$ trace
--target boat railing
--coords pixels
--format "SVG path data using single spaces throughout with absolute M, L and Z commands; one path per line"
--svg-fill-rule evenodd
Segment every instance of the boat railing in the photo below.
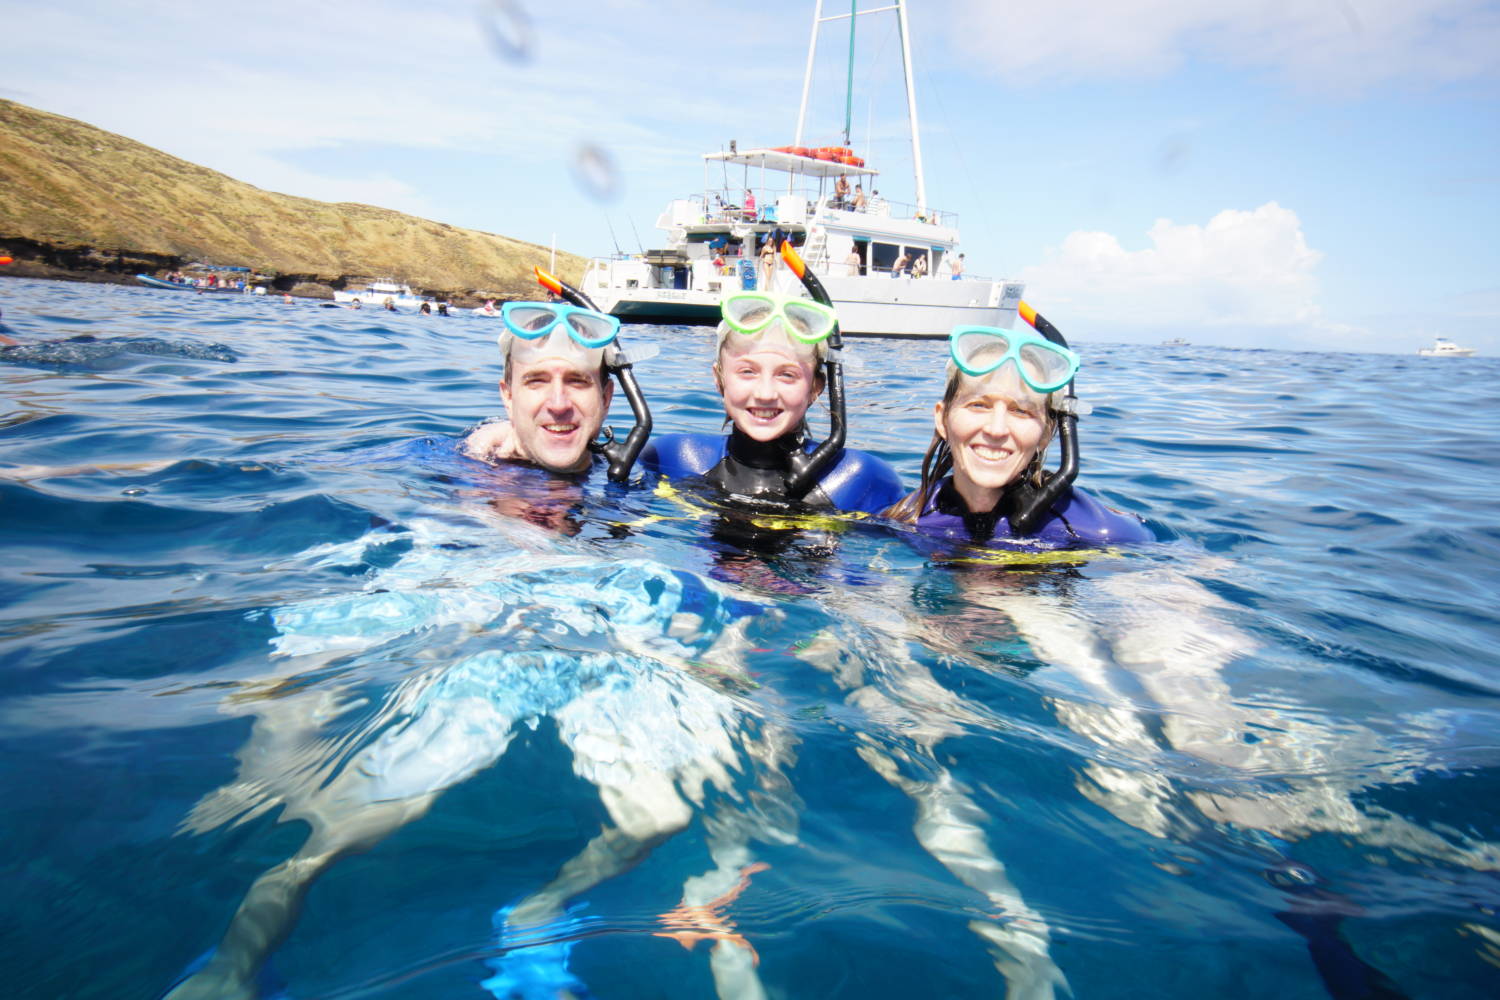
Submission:
M 852 203 L 840 205 L 829 199 L 827 207 L 832 209 L 878 217 L 886 217 L 899 220 L 913 220 L 953 228 L 958 228 L 959 213 L 928 207 L 920 210 L 916 204 L 889 200 L 882 197 L 868 199 L 864 210 L 856 209 Z

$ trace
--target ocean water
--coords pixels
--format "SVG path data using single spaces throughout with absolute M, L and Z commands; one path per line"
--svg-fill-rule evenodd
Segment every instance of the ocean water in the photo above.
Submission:
M 526 470 L 485 468 L 455 455 L 452 441 L 498 406 L 494 319 L 395 316 L 260 299 L 9 279 L 0 283 L 4 331 L 24 346 L 0 351 L 5 406 L 0 441 L 0 827 L 6 904 L 0 911 L 0 979 L 9 997 L 159 997 L 219 942 L 248 892 L 265 920 L 266 965 L 247 994 L 323 997 L 599 996 L 946 997 L 1090 997 L 1325 996 L 1493 997 L 1500 988 L 1500 615 L 1500 392 L 1497 361 L 1098 344 L 1056 317 L 1083 356 L 1082 486 L 1150 520 L 1160 545 L 1028 562 L 932 562 L 893 527 L 838 519 L 752 524 L 691 493 L 556 483 Z M 856 340 L 850 444 L 887 457 L 914 486 L 943 372 L 940 345 Z M 627 326 L 663 350 L 637 370 L 661 432 L 719 427 L 705 330 Z M 544 915 L 508 923 L 504 909 L 531 901 Z

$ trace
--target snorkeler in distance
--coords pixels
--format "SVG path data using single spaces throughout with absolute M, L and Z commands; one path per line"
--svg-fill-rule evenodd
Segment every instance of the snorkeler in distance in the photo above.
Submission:
M 924 459 L 920 487 L 887 511 L 886 517 L 915 525 L 921 532 L 982 545 L 994 539 L 1034 537 L 1045 543 L 1065 545 L 1151 542 L 1155 537 L 1139 518 L 1110 509 L 1072 485 L 1078 471 L 1076 423 L 1081 410 L 1072 387 L 1080 362 L 1054 327 L 1023 302 L 1020 312 L 1040 333 L 964 325 L 953 330 L 944 398 L 934 406 L 935 435 Z M 1055 472 L 1044 471 L 1045 454 L 1054 435 L 1061 437 L 1061 467 Z
M 837 318 L 820 283 L 804 266 L 789 242 L 782 244 L 782 255 L 817 301 L 746 291 L 723 298 L 714 375 L 731 427 L 729 435 L 673 434 L 654 440 L 641 455 L 642 466 L 673 480 L 698 475 L 729 494 L 758 499 L 873 513 L 892 504 L 900 494 L 899 477 L 882 459 L 844 447 L 846 419 Z M 810 440 L 805 414 L 827 387 L 832 424 L 828 438 L 816 444 Z
M 634 360 L 618 343 L 619 319 L 596 311 L 582 293 L 538 268 L 538 280 L 571 302 L 509 302 L 502 307 L 503 331 L 497 341 L 505 364 L 499 390 L 510 420 L 483 424 L 465 439 L 462 449 L 472 457 L 491 462 L 523 460 L 558 474 L 585 473 L 595 464 L 592 453 L 603 457 L 611 481 L 624 482 L 651 430 L 651 414 L 630 369 Z M 615 390 L 612 378 L 620 383 L 635 416 L 635 425 L 623 441 L 596 442 Z

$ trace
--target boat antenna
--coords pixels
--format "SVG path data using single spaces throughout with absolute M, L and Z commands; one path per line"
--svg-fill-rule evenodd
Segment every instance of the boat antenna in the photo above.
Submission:
M 1061 461 L 1057 471 L 1044 474 L 1044 483 L 1039 487 L 1024 482 L 1006 496 L 1006 516 L 1012 533 L 1020 537 L 1035 530 L 1048 510 L 1072 484 L 1079 471 L 1077 422 L 1080 412 L 1086 412 L 1077 400 L 1074 384 L 1077 379 L 1070 379 L 1063 391 L 1063 399 L 1054 401 L 1053 407 L 1059 414 L 1059 435 L 1061 446 Z M 1056 327 L 1023 301 L 1018 306 L 1019 315 L 1047 340 L 1065 348 L 1069 345 Z
M 650 435 L 652 420 L 649 408 L 632 372 L 632 363 L 618 347 L 617 342 L 607 347 L 605 353 L 605 367 L 616 378 L 628 401 L 636 422 L 623 441 L 615 440 L 612 430 L 606 427 L 604 441 L 591 443 L 590 448 L 604 456 L 608 463 L 608 479 L 619 484 L 627 481 L 631 468 Z M 539 267 L 533 267 L 539 284 L 574 305 L 599 312 L 596 305 L 586 294 Z
M 612 222 L 609 217 L 609 215 L 606 211 L 605 216 L 607 226 L 611 234 L 612 243 L 614 245 L 617 258 L 623 258 L 623 254 L 618 243 L 618 240 L 613 230 Z
M 637 230 L 634 224 L 633 216 L 629 220 L 632 228 L 632 232 L 637 242 L 638 252 L 644 253 L 645 249 L 641 241 Z
M 842 457 L 846 435 L 846 411 L 841 356 L 842 343 L 839 326 L 836 322 L 828 338 L 824 361 L 826 382 L 829 394 L 830 430 L 828 437 L 811 452 L 795 451 L 790 457 L 791 470 L 785 479 L 785 490 L 790 499 L 801 500 L 816 486 L 826 472 Z M 831 297 L 817 277 L 809 270 L 789 239 L 783 239 L 779 248 L 782 259 L 798 277 L 813 299 L 822 304 L 832 307 Z

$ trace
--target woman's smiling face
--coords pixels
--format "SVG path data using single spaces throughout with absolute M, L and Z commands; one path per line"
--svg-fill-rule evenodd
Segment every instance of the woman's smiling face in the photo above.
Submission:
M 1021 477 L 1039 450 L 1047 430 L 1046 400 L 1019 380 L 1013 365 L 1007 364 L 981 379 L 963 376 L 953 400 L 935 405 L 934 418 L 936 433 L 947 442 L 953 458 L 954 485 L 973 513 L 992 511 L 1005 487 Z
M 769 442 L 798 428 L 821 389 L 815 354 L 803 345 L 794 346 L 783 336 L 746 336 L 735 334 L 724 339 L 714 371 L 716 382 L 724 400 L 726 414 L 739 430 L 756 441 Z

